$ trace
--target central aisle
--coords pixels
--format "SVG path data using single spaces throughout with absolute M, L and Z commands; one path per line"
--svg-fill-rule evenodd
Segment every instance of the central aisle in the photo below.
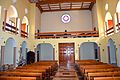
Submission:
M 53 79 L 54 80 L 79 80 L 76 72 L 74 68 L 74 64 L 72 65 L 68 64 L 66 65 L 60 65 L 57 72 L 56 73 Z

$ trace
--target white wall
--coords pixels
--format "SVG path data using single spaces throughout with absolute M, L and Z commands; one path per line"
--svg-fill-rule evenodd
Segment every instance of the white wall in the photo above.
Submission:
M 41 21 L 41 15 L 40 11 L 36 6 L 35 11 L 35 28 L 36 32 L 38 28 L 40 31 Z
M 94 44 L 95 43 L 83 43 L 80 47 L 80 60 L 93 59 L 95 59 Z
M 68 11 L 54 12 L 48 12 L 42 13 L 41 18 L 41 32 L 51 32 L 56 31 L 54 32 L 59 31 L 64 32 L 65 30 L 70 31 L 81 31 L 88 30 L 92 30 L 92 20 L 91 11 L 87 10 L 82 10 L 84 11 Z M 61 16 L 64 14 L 66 13 L 70 14 L 71 18 L 71 19 L 70 23 L 64 24 L 61 20 Z
M 0 5 L 0 21 L 1 19 L 1 15 L 2 7 Z
M 92 9 L 92 25 L 94 28 L 95 26 L 97 30 L 98 29 L 98 25 L 97 12 L 96 5 L 95 3 Z

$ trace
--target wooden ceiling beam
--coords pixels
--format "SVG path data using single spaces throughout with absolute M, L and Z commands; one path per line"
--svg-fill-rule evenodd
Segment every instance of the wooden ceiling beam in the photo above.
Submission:
M 43 11 L 39 4 L 36 3 L 36 8 L 37 6 L 42 14 Z
M 94 5 L 94 3 L 92 1 L 89 7 L 90 10 L 92 10 L 92 8 Z
M 49 12 L 62 11 L 67 11 L 80 10 L 89 10 L 89 8 L 78 8 L 80 9 L 76 8 L 72 8 L 74 9 L 62 9 L 50 10 L 43 10 L 43 12 Z
M 81 7 L 82 9 L 83 6 L 83 1 Z
M 39 5 L 50 4 L 65 3 L 74 2 L 94 2 L 95 4 L 96 0 L 45 0 L 39 1 L 41 0 L 38 1 Z
M 60 11 L 61 9 L 61 4 L 59 3 Z
M 50 11 L 51 9 L 51 8 L 49 4 L 48 5 Z
M 72 3 L 70 3 L 70 9 L 72 9 Z

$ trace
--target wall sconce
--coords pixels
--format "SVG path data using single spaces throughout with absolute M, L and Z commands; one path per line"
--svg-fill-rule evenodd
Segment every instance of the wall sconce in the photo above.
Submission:
M 35 48 L 35 45 L 32 46 Z
M 101 43 L 98 44 L 101 45 Z
M 104 51 L 104 49 L 101 50 Z

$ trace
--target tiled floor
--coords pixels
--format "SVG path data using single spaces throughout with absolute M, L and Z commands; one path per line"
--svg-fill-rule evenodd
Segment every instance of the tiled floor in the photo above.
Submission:
M 60 65 L 58 70 L 56 74 L 53 79 L 54 80 L 79 80 L 76 72 L 73 65 L 68 65 L 70 66 L 66 65 Z

